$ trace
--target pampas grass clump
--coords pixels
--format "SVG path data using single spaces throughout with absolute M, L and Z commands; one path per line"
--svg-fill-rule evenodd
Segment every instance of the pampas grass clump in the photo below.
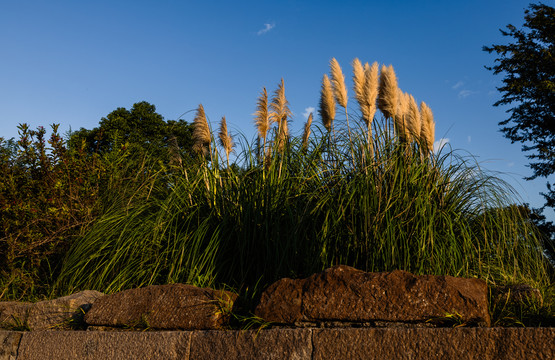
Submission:
M 320 114 L 325 130 L 311 132 L 312 114 L 308 117 L 302 138 L 290 137 L 288 131 L 289 112 L 282 79 L 269 105 L 265 87 L 257 102 L 255 121 L 259 140 L 263 140 L 263 167 L 256 147 L 242 141 L 235 163 L 224 169 L 214 146 L 210 163 L 205 157 L 202 167 L 195 167 L 184 177 L 180 171 L 162 173 L 152 196 L 130 204 L 119 205 L 92 225 L 89 232 L 74 242 L 65 260 L 56 287 L 65 294 L 81 288 L 110 292 L 154 284 L 183 282 L 199 286 L 232 287 L 253 297 L 274 281 L 283 277 L 304 277 L 336 264 L 349 265 L 365 271 L 388 271 L 400 269 L 419 274 L 435 274 L 482 278 L 491 284 L 523 282 L 544 289 L 549 288 L 548 265 L 543 257 L 538 233 L 529 219 L 515 206 L 511 188 L 501 180 L 481 169 L 472 158 L 463 158 L 453 152 L 433 153 L 434 121 L 430 108 L 423 101 L 418 110 L 415 98 L 399 90 L 393 68 L 383 66 L 379 82 L 378 105 L 384 116 L 372 122 L 374 133 L 370 148 L 364 131 L 347 138 L 344 126 L 334 126 L 335 102 L 329 77 L 323 76 L 320 101 Z M 364 67 L 364 82 L 359 61 L 353 61 L 355 95 L 359 105 L 370 106 L 375 99 L 369 90 L 377 75 L 377 64 Z M 210 146 L 211 136 L 203 106 L 199 105 L 194 122 L 194 145 L 203 149 Z M 220 127 L 220 142 L 228 157 L 232 144 L 224 118 Z M 390 125 L 399 119 L 396 131 L 402 130 L 398 137 Z M 271 131 L 271 118 L 277 125 L 277 131 Z M 360 119 L 371 122 L 361 110 Z M 345 106 L 346 97 L 337 99 Z M 408 141 L 398 141 L 402 135 Z

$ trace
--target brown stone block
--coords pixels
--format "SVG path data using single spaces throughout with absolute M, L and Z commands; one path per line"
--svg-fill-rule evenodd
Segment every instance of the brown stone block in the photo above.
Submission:
M 51 300 L 40 301 L 36 303 L 20 302 L 0 302 L 0 328 L 26 330 L 46 330 L 66 326 L 73 320 L 82 319 L 84 312 L 90 308 L 92 303 L 97 299 L 105 295 L 100 292 L 88 290 Z
M 27 320 L 28 327 L 32 330 L 43 330 L 67 326 L 70 321 L 74 320 L 78 320 L 82 321 L 84 312 L 88 311 L 96 300 L 104 296 L 104 294 L 97 291 L 87 290 L 81 292 L 59 298 L 35 303 L 29 309 Z
M 24 334 L 20 344 L 17 360 L 42 360 L 47 359 L 68 360 L 73 359 L 88 360 L 107 359 L 114 360 L 149 359 L 156 360 L 189 359 L 190 332 L 101 332 L 79 331 L 39 331 Z
M 299 360 L 312 358 L 312 330 L 306 329 L 269 329 L 258 331 L 254 330 L 244 331 L 197 331 L 192 334 L 191 342 L 190 359 L 254 359 L 258 360 L 269 359 L 292 359 Z
M 154 329 L 183 329 L 187 330 L 200 329 L 218 329 L 226 322 L 226 312 L 230 311 L 237 296 L 236 294 L 226 291 L 219 291 L 182 284 L 172 284 L 168 285 L 158 285 L 124 291 L 106 296 L 96 301 L 92 308 L 85 316 L 86 324 L 99 326 L 138 327 Z
M 483 280 L 451 277 L 451 276 L 414 275 L 405 271 L 397 271 L 377 273 L 368 273 L 346 266 L 336 266 L 304 279 L 282 279 L 273 284 L 262 294 L 260 303 L 255 311 L 256 315 L 268 321 L 289 324 L 300 322 L 322 322 L 339 321 L 364 323 L 373 321 L 414 323 L 441 318 L 447 315 L 456 316 L 461 323 L 490 325 L 487 297 L 488 293 L 486 284 Z
M 554 359 L 554 342 L 555 328 L 529 328 L 525 329 L 505 328 L 447 328 L 425 329 L 396 328 L 384 329 L 368 328 L 370 329 L 318 329 L 313 332 L 314 359 L 435 359 L 532 359 Z
M 22 334 L 21 332 L 5 331 L 0 331 L 0 360 L 11 360 L 16 359 L 19 345 L 21 340 Z
M 33 304 L 29 302 L 5 301 L 7 302 L 0 302 L 0 328 L 7 329 L 17 329 L 22 330 L 27 327 L 27 319 L 29 310 Z

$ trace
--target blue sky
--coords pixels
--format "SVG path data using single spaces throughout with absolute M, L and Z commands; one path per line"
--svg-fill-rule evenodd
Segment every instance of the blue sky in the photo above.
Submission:
M 224 114 L 233 133 L 241 132 L 250 138 L 255 134 L 252 117 L 257 97 L 263 86 L 273 91 L 282 77 L 293 114 L 292 133 L 301 133 L 307 108 L 317 108 L 321 77 L 328 72 L 328 62 L 333 57 L 337 58 L 347 77 L 351 77 L 351 61 L 356 57 L 365 62 L 393 65 L 401 88 L 430 105 L 436 119 L 436 139 L 446 139 L 452 148 L 473 154 L 484 168 L 505 173 L 502 177 L 515 186 L 523 200 L 537 207 L 544 203 L 539 193 L 545 189 L 545 179 L 525 182 L 522 178 L 531 174 L 519 144 L 512 144 L 499 133 L 498 122 L 507 118 L 506 109 L 491 106 L 501 96 L 496 90 L 502 79 L 483 68 L 493 64 L 494 56 L 482 51 L 482 46 L 506 42 L 498 31 L 510 23 L 520 28 L 528 1 L 499 0 L 435 1 L 230 1 L 46 1 L 0 0 L 0 137 L 17 137 L 17 124 L 25 122 L 33 127 L 60 122 L 62 130 L 96 127 L 101 118 L 120 106 L 129 108 L 136 102 L 145 100 L 153 104 L 166 120 L 174 119 L 202 103 L 214 126 Z M 192 122 L 192 111 L 182 118 Z M 555 216 L 551 210 L 547 215 L 553 220 Z

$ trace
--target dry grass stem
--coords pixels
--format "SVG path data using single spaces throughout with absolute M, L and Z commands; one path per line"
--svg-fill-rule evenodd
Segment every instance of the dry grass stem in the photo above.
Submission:
M 435 124 L 432 111 L 426 103 L 421 102 L 420 108 L 421 116 L 421 128 L 420 139 L 422 152 L 432 152 L 435 139 Z
M 384 64 L 381 69 L 381 72 L 379 80 L 378 107 L 383 114 L 385 118 L 394 118 L 395 116 L 398 103 L 398 85 L 396 75 L 392 65 L 386 67 Z
M 305 149 L 307 148 L 308 144 L 308 140 L 311 132 L 310 128 L 313 120 L 313 115 L 314 114 L 310 113 L 306 123 L 305 124 L 302 139 L 302 148 Z
M 196 152 L 201 153 L 206 156 L 209 151 L 210 151 L 211 135 L 207 120 L 203 106 L 199 104 L 194 121 L 194 126 L 193 135 L 194 145 L 193 147 Z
M 345 83 L 345 79 L 340 66 L 336 59 L 332 58 L 330 65 L 332 80 L 334 94 L 337 101 L 342 107 L 346 108 L 348 99 L 347 94 L 347 89 Z
M 226 119 L 224 115 L 221 120 L 219 134 L 219 141 L 224 150 L 225 151 L 228 164 L 229 164 L 229 156 L 231 152 L 234 145 L 232 137 L 229 133 L 227 128 Z
M 321 93 L 319 107 L 319 113 L 323 124 L 327 131 L 331 131 L 333 121 L 335 118 L 335 100 L 333 94 L 331 82 L 325 73 L 322 80 Z

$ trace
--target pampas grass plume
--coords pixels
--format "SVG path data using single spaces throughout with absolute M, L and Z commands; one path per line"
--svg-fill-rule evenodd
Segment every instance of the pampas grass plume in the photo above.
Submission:
M 234 145 L 232 137 L 229 133 L 227 128 L 226 119 L 224 115 L 221 120 L 219 134 L 219 140 L 220 144 L 226 152 L 226 156 L 229 163 L 229 155 Z
M 407 122 L 408 132 L 413 139 L 419 139 L 421 130 L 421 118 L 417 103 L 412 95 L 409 95 L 408 102 L 408 109 L 406 119 L 407 119 L 406 124 Z
M 409 136 L 408 128 L 407 124 L 408 120 L 407 118 L 408 116 L 410 96 L 409 94 L 403 92 L 402 90 L 398 89 L 397 105 L 394 117 L 395 127 L 398 136 L 403 140 L 408 140 Z
M 396 111 L 398 103 L 398 85 L 396 75 L 392 65 L 386 67 L 384 64 L 381 69 L 381 72 L 379 80 L 378 107 L 383 114 L 385 118 L 394 118 Z
M 205 152 L 205 147 L 209 147 L 211 142 L 211 135 L 210 131 L 203 106 L 199 103 L 194 121 L 194 128 L 193 132 L 194 148 L 197 152 Z
M 259 137 L 263 139 L 264 143 L 265 143 L 268 131 L 270 127 L 270 123 L 271 123 L 269 114 L 268 109 L 268 97 L 266 88 L 264 87 L 262 92 L 257 100 L 257 105 L 255 115 L 254 113 L 255 119 L 255 124 L 259 133 Z
M 340 66 L 336 59 L 332 58 L 330 65 L 332 80 L 334 94 L 337 101 L 342 107 L 346 108 L 348 99 L 347 94 L 347 89 L 345 83 L 345 79 Z
M 421 102 L 420 108 L 421 116 L 421 132 L 420 134 L 421 148 L 429 152 L 433 152 L 433 146 L 435 139 L 435 124 L 432 111 L 426 103 Z
M 278 128 L 282 127 L 284 122 L 287 122 L 287 118 L 291 116 L 291 112 L 289 108 L 289 104 L 285 96 L 284 82 L 283 77 L 280 83 L 274 93 L 270 107 L 272 111 L 270 114 L 270 118 L 275 122 L 278 123 Z
M 352 63 L 353 69 L 353 84 L 354 84 L 353 88 L 355 93 L 355 97 L 359 103 L 362 108 L 365 101 L 364 84 L 365 86 L 365 72 L 363 67 L 359 59 L 355 58 Z
M 333 94 L 331 82 L 325 73 L 322 80 L 321 93 L 319 107 L 319 113 L 323 124 L 327 131 L 331 130 L 333 120 L 335 119 L 335 100 Z
M 302 148 L 305 149 L 306 149 L 308 145 L 308 141 L 310 134 L 311 130 L 310 129 L 313 119 L 313 115 L 311 112 L 308 117 L 307 121 L 305 124 L 302 139 Z
M 364 106 L 361 105 L 361 110 L 365 121 L 368 127 L 370 127 L 370 125 L 373 120 L 376 110 L 376 102 L 378 95 L 378 87 L 379 83 L 378 76 L 378 63 L 374 62 L 371 66 L 365 63 L 364 68 L 364 84 L 363 88 L 364 100 Z

